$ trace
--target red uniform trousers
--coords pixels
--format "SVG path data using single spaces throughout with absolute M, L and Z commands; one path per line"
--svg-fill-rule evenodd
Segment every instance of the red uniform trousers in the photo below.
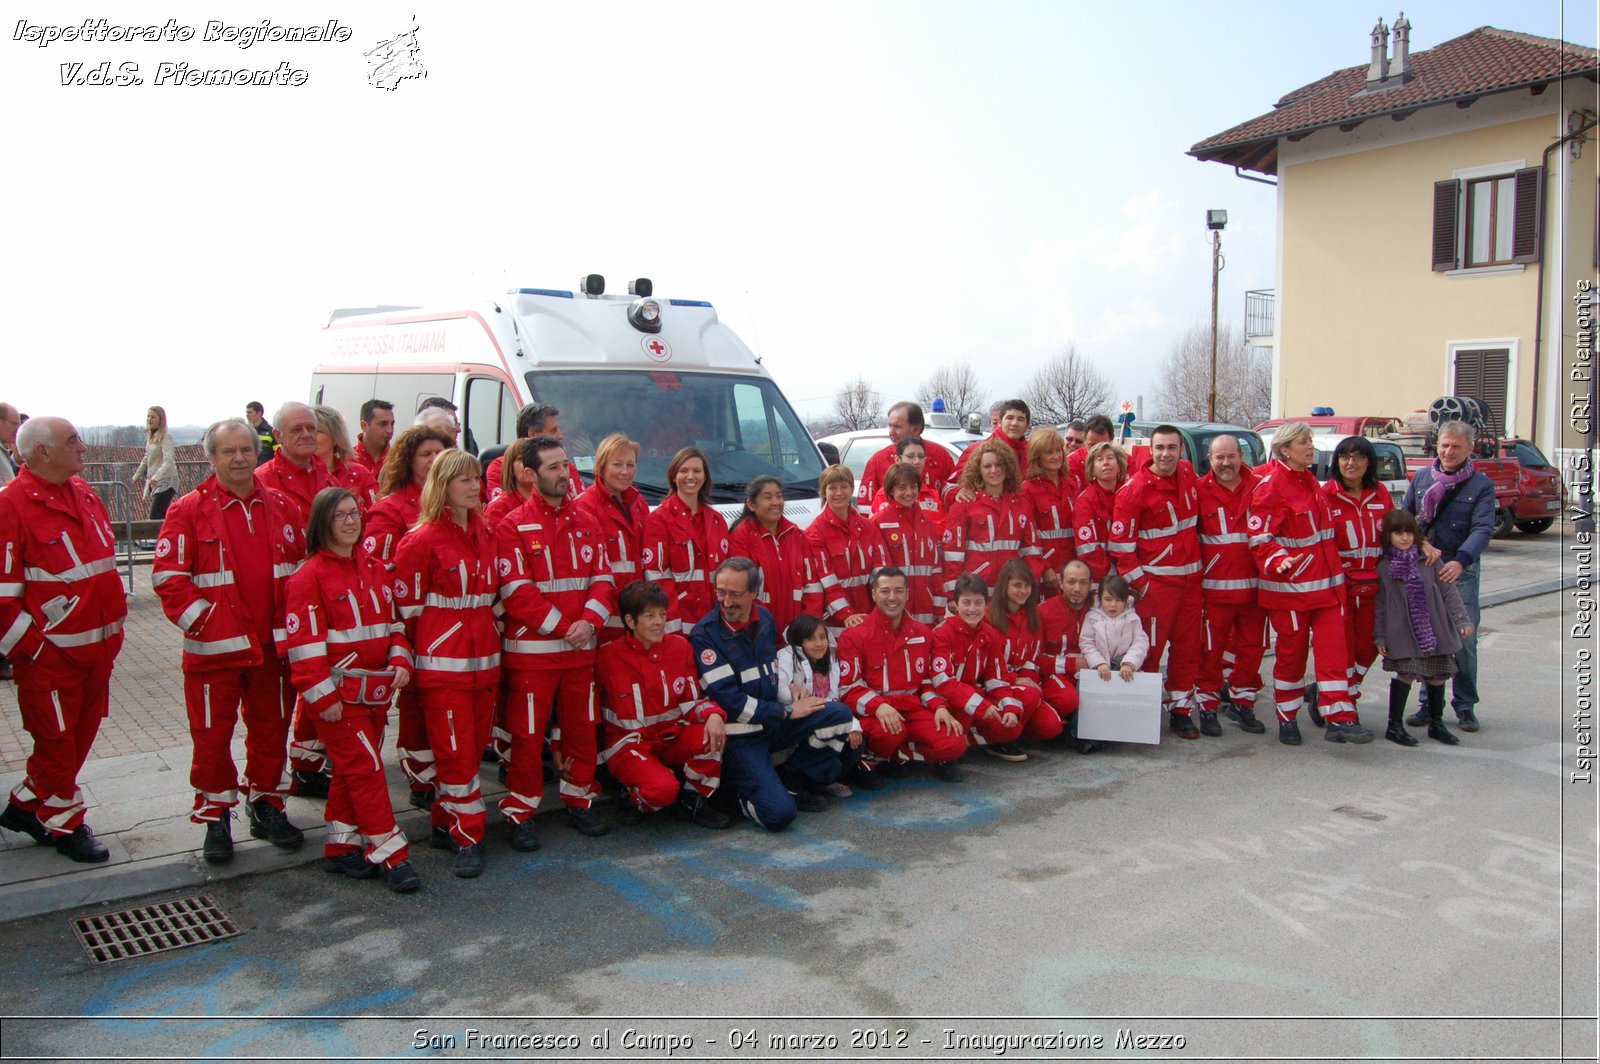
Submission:
M 478 688 L 452 687 L 423 688 L 419 696 L 429 744 L 435 756 L 437 798 L 431 808 L 431 826 L 447 830 L 458 847 L 483 842 L 487 815 L 478 774 L 482 753 L 488 740 L 498 687 L 494 684 Z
M 1260 669 L 1268 643 L 1268 612 L 1256 603 L 1208 603 L 1204 610 L 1204 631 L 1205 643 L 1197 682 L 1196 701 L 1201 710 L 1218 712 L 1221 688 L 1226 677 L 1232 703 L 1241 708 L 1254 708 L 1262 681 Z
M 1046 741 L 1059 737 L 1064 727 L 1062 718 L 1058 711 L 1046 701 L 1043 688 L 1017 683 L 1009 688 L 1009 696 L 1022 703 L 1022 723 L 1021 738 L 1031 741 Z
M 334 857 L 359 850 L 365 838 L 365 859 L 376 865 L 391 867 L 409 858 L 407 839 L 395 823 L 381 755 L 386 707 L 345 704 L 340 721 L 319 720 L 319 731 L 334 769 L 325 811 L 328 833 L 325 843 L 325 856 Z
M 22 723 L 33 740 L 33 749 L 26 763 L 26 776 L 11 792 L 10 803 L 35 816 L 52 835 L 70 835 L 83 821 L 86 808 L 76 781 L 108 709 L 111 662 L 75 674 L 69 679 L 42 676 L 23 660 L 13 658 L 14 676 Z
M 1271 624 L 1277 636 L 1276 653 L 1273 674 L 1278 717 L 1281 721 L 1295 719 L 1303 701 L 1305 671 L 1311 643 L 1315 641 L 1315 678 L 1318 685 L 1318 705 L 1327 720 L 1342 723 L 1356 721 L 1356 713 L 1349 700 L 1347 688 L 1348 660 L 1345 643 L 1345 625 L 1340 606 L 1331 605 L 1308 610 L 1270 610 Z
M 683 769 L 684 785 L 708 799 L 721 783 L 721 751 L 711 754 L 704 753 L 705 727 L 704 723 L 690 723 L 679 730 L 656 739 L 629 742 L 616 751 L 605 763 L 621 787 L 627 790 L 639 810 L 649 812 L 664 808 L 675 800 L 680 789 L 676 769 Z
M 293 691 L 284 661 L 272 656 L 258 666 L 184 673 L 184 695 L 193 748 L 190 781 L 196 792 L 191 820 L 197 824 L 221 820 L 238 801 L 239 775 L 230 747 L 241 716 L 245 727 L 245 783 L 248 803 L 263 799 L 281 809 L 288 790 L 285 771 Z
M 1150 644 L 1142 672 L 1160 672 L 1163 653 L 1168 650 L 1163 705 L 1177 715 L 1188 715 L 1192 708 L 1196 680 L 1200 665 L 1203 636 L 1202 613 L 1202 590 L 1199 582 L 1173 581 L 1151 578 L 1137 601 L 1137 609 Z
M 1349 694 L 1353 704 L 1359 704 L 1361 682 L 1377 658 L 1375 638 L 1375 605 L 1378 588 L 1377 581 L 1346 580 L 1347 597 L 1344 612 L 1346 631 L 1346 647 L 1352 661 L 1347 678 Z
M 968 743 L 965 735 L 954 735 L 939 728 L 934 720 L 934 711 L 924 706 L 916 696 L 882 696 L 904 716 L 900 733 L 889 733 L 872 712 L 860 719 L 867 747 L 874 757 L 881 760 L 914 761 L 941 763 L 956 760 L 965 753 Z
M 408 685 L 397 693 L 395 705 L 397 722 L 397 751 L 400 767 L 413 793 L 423 793 L 434 789 L 436 781 L 435 757 L 430 743 L 419 691 L 414 685 Z
M 322 773 L 327 764 L 325 744 L 319 736 L 318 728 L 320 721 L 317 714 L 307 707 L 303 698 L 296 696 L 293 716 L 292 739 L 289 745 L 288 760 L 291 771 L 312 774 Z
M 1079 693 L 1074 681 L 1063 677 L 1052 675 L 1044 679 L 1042 686 L 1044 703 L 1054 709 L 1063 722 L 1074 714 L 1079 706 Z
M 557 725 L 552 737 L 552 750 L 570 760 L 557 789 L 562 802 L 571 808 L 588 808 L 598 793 L 594 783 L 597 754 L 597 712 L 593 666 L 585 665 L 560 669 L 538 670 L 509 670 L 509 694 L 506 700 L 505 725 L 511 736 L 511 750 L 506 783 L 507 793 L 500 801 L 500 809 L 510 823 L 521 823 L 536 813 L 544 787 L 541 745 L 554 708 Z

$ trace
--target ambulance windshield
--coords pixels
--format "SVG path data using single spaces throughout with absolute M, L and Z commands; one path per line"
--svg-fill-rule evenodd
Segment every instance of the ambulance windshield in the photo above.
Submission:
M 776 385 L 767 378 L 660 370 L 590 371 L 529 371 L 528 385 L 536 400 L 557 407 L 568 454 L 591 483 L 596 445 L 609 434 L 620 431 L 641 445 L 635 485 L 653 504 L 670 494 L 666 471 L 673 456 L 683 447 L 696 446 L 709 457 L 713 503 L 742 503 L 746 482 L 759 475 L 776 476 L 782 481 L 786 500 L 815 499 L 822 463 L 815 444 Z

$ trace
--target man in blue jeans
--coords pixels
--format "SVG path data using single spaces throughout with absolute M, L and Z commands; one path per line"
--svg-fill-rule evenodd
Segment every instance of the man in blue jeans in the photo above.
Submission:
M 838 779 L 843 767 L 841 755 L 854 718 L 845 704 L 805 695 L 786 705 L 777 700 L 777 629 L 772 615 L 754 601 L 763 577 L 760 568 L 748 558 L 737 556 L 726 559 L 713 574 L 718 607 L 697 623 L 690 637 L 705 694 L 727 712 L 726 743 L 722 754 L 723 786 L 731 791 L 744 815 L 770 831 L 781 831 L 794 821 L 798 810 L 820 811 L 829 803 L 815 788 Z M 792 750 L 780 769 L 773 766 L 771 755 Z
M 1474 439 L 1473 429 L 1463 421 L 1450 421 L 1440 424 L 1434 465 L 1418 471 L 1409 485 L 1403 507 L 1416 515 L 1429 540 L 1440 552 L 1439 581 L 1454 584 L 1468 612 L 1473 630 L 1455 656 L 1457 672 L 1452 681 L 1452 706 L 1463 731 L 1475 732 L 1480 728 L 1474 711 L 1478 702 L 1477 679 L 1477 640 L 1481 559 L 1490 542 L 1495 526 L 1495 486 L 1485 474 L 1475 471 L 1470 457 Z M 1429 722 L 1425 704 L 1406 723 L 1419 727 Z

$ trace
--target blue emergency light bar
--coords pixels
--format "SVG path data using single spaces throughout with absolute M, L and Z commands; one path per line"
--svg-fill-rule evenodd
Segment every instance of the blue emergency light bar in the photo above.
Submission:
M 1314 407 L 1311 412 L 1312 416 L 1323 417 L 1330 417 L 1336 415 L 1333 407 L 1321 406 L 1319 407 Z
M 512 294 L 527 294 L 571 299 L 575 296 L 571 291 L 537 288 L 519 288 L 511 290 Z
M 714 307 L 709 301 L 697 300 L 678 299 L 674 298 L 669 300 L 669 304 L 673 306 L 712 308 Z

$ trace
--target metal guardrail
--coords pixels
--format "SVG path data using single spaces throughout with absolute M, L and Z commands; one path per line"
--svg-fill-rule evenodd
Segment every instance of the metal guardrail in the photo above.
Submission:
M 130 495 L 131 491 L 127 484 L 117 480 L 87 480 L 88 485 L 96 490 L 108 512 L 114 514 L 119 511 L 123 514 L 121 521 L 124 527 L 124 534 L 120 537 L 119 552 L 122 556 L 121 568 L 126 586 L 126 596 L 133 601 L 137 601 L 134 576 L 133 523 Z M 114 515 L 112 520 L 114 527 L 118 520 Z
M 1245 325 L 1244 334 L 1246 338 L 1265 337 L 1275 335 L 1275 290 L 1253 290 L 1245 292 Z

